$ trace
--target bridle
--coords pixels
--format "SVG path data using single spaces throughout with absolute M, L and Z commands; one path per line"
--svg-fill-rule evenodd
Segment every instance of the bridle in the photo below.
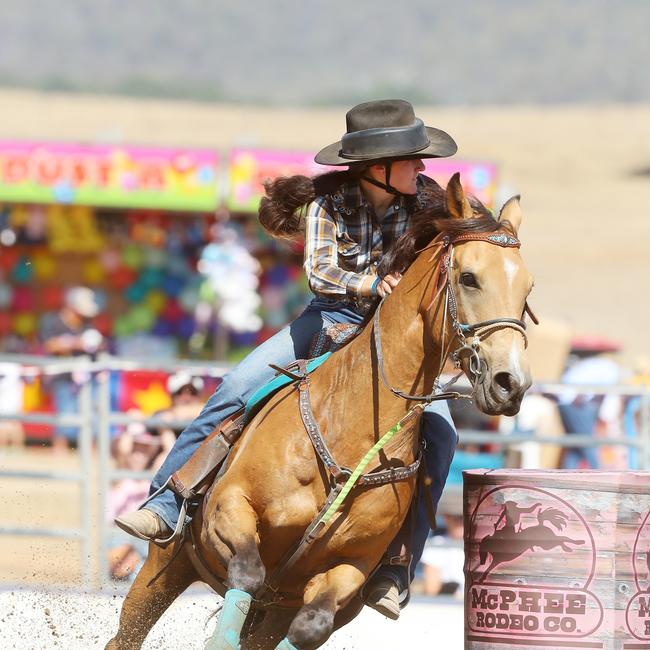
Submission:
M 462 371 L 443 386 L 440 385 L 440 379 L 445 362 L 450 352 L 456 368 L 460 368 L 463 355 L 469 354 L 470 383 L 474 389 L 484 372 L 484 364 L 479 355 L 481 342 L 495 332 L 504 329 L 513 329 L 521 334 L 527 348 L 526 324 L 523 319 L 527 312 L 535 324 L 539 322 L 526 302 L 521 319 L 507 318 L 497 318 L 470 324 L 458 320 L 458 303 L 450 272 L 453 267 L 454 246 L 470 241 L 483 241 L 506 248 L 520 248 L 521 243 L 515 236 L 503 230 L 490 232 L 472 232 L 462 233 L 452 238 L 445 234 L 438 235 L 424 250 L 435 249 L 430 261 L 438 257 L 438 262 L 433 278 L 433 293 L 432 298 L 426 310 L 430 311 L 444 293 L 442 333 L 440 365 L 430 395 L 416 395 L 402 392 L 390 385 L 385 372 L 380 324 L 380 313 L 384 298 L 380 301 L 373 317 L 373 337 L 380 375 L 383 383 L 393 394 L 409 401 L 431 402 L 437 400 L 468 398 L 471 397 L 448 389 L 462 375 Z M 454 333 L 447 344 L 445 340 L 448 320 Z M 451 347 L 456 339 L 460 346 L 451 353 Z

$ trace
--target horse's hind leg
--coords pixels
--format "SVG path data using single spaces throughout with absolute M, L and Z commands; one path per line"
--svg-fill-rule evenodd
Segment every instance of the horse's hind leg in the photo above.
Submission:
M 236 647 L 246 618 L 252 597 L 263 585 L 266 572 L 258 550 L 257 517 L 248 500 L 238 489 L 220 495 L 216 509 L 206 515 L 208 542 L 213 548 L 227 570 L 227 584 L 229 588 L 226 593 L 220 618 L 214 634 L 207 647 L 211 650 L 220 650 Z
M 286 637 L 276 648 L 283 650 L 312 650 L 319 647 L 327 641 L 334 629 L 335 615 L 346 606 L 362 586 L 367 577 L 366 567 L 361 568 L 351 564 L 342 564 L 312 578 L 305 589 L 304 598 L 304 604 L 292 622 Z
M 168 562 L 174 551 L 174 545 L 163 549 L 151 543 L 147 559 L 138 574 L 123 603 L 117 635 L 106 645 L 106 650 L 136 650 L 140 648 L 151 628 L 173 601 L 194 581 L 198 578 L 185 551 L 181 550 L 164 572 L 151 586 L 147 586 L 152 577 Z

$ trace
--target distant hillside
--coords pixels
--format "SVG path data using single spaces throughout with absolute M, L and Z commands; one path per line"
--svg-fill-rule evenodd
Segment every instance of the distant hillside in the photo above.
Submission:
M 373 97 L 403 96 L 419 103 L 456 104 L 637 102 L 650 100 L 650 75 L 646 66 L 650 58 L 650 2 L 641 0 L 486 0 L 479 2 L 430 0 L 232 0 L 0 0 L 0 85 L 49 89 L 271 104 L 313 105 L 346 104 Z

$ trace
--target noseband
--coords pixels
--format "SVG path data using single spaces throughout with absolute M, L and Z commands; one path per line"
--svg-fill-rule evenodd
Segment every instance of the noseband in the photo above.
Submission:
M 483 241 L 506 248 L 520 248 L 521 242 L 508 232 L 502 230 L 493 232 L 479 232 L 463 233 L 451 239 L 447 234 L 439 235 L 427 248 L 439 249 L 432 255 L 431 262 L 438 255 L 438 263 L 434 274 L 433 295 L 427 311 L 433 307 L 444 292 L 444 309 L 442 329 L 443 339 L 441 343 L 442 351 L 440 365 L 431 393 L 427 395 L 415 395 L 402 392 L 391 386 L 386 377 L 383 359 L 380 324 L 380 310 L 383 303 L 382 298 L 375 312 L 373 320 L 373 333 L 380 375 L 385 386 L 394 394 L 407 400 L 429 402 L 436 400 L 455 399 L 466 396 L 456 391 L 447 390 L 463 373 L 459 373 L 443 387 L 439 382 L 446 358 L 449 357 L 451 344 L 457 339 L 461 345 L 451 353 L 456 368 L 460 368 L 463 354 L 469 354 L 469 369 L 474 378 L 470 378 L 473 387 L 483 374 L 483 363 L 479 354 L 481 342 L 496 331 L 509 328 L 518 331 L 523 337 L 527 348 L 526 323 L 522 320 L 527 312 L 535 324 L 539 322 L 526 302 L 522 319 L 507 318 L 492 319 L 470 324 L 458 321 L 458 305 L 450 271 L 453 267 L 454 246 L 470 241 Z M 448 317 L 454 334 L 446 347 L 444 338 L 446 334 Z

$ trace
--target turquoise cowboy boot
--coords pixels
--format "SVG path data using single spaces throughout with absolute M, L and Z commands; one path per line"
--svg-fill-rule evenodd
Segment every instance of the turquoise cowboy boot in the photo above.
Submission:
M 276 646 L 275 650 L 298 650 L 286 637 Z
M 217 626 L 213 635 L 206 645 L 204 650 L 239 650 L 240 646 L 240 634 L 246 618 L 250 609 L 250 604 L 252 599 L 251 595 L 243 591 L 236 589 L 229 589 L 226 593 L 220 617 Z

